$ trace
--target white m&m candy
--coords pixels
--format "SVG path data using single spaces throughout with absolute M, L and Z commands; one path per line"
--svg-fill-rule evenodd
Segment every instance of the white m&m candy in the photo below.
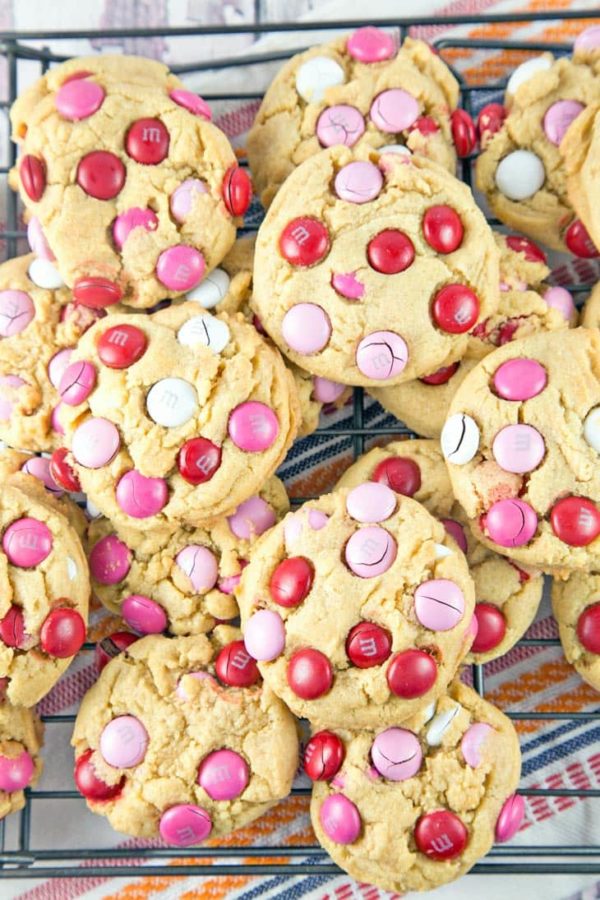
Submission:
M 533 152 L 521 149 L 512 152 L 502 159 L 497 168 L 495 178 L 496 186 L 509 200 L 520 201 L 530 198 L 543 186 L 546 176 L 544 166 L 540 158 Z
M 211 309 L 224 299 L 229 289 L 230 281 L 229 275 L 222 269 L 217 268 L 212 271 L 199 285 L 187 294 L 187 299 L 197 303 L 204 308 Z
M 147 410 L 151 419 L 158 424 L 165 427 L 176 427 L 185 423 L 195 414 L 198 404 L 196 390 L 190 383 L 180 378 L 165 378 L 155 383 L 147 394 L 146 401 Z
M 305 62 L 298 70 L 296 74 L 296 89 L 298 93 L 305 101 L 316 103 L 322 100 L 327 89 L 332 86 L 344 83 L 346 79 L 343 68 L 331 58 L 323 56 L 315 56 Z
M 598 453 L 600 453 L 600 406 L 597 406 L 589 412 L 584 421 L 583 432 L 586 442 Z
M 475 455 L 479 447 L 480 437 L 478 426 L 469 415 L 458 413 L 449 417 L 444 426 L 440 437 L 441 447 L 444 456 L 448 461 L 458 465 L 467 464 Z
M 41 288 L 52 290 L 60 288 L 65 284 L 55 265 L 49 260 L 40 258 L 36 258 L 31 263 L 28 270 L 28 276 L 32 282 Z
M 201 344 L 207 347 L 216 354 L 222 351 L 230 341 L 230 332 L 226 323 L 210 315 L 199 315 L 188 320 L 182 325 L 177 334 L 177 339 L 183 346 L 192 346 Z
M 506 88 L 506 95 L 514 95 L 518 88 L 540 71 L 544 71 L 550 69 L 553 63 L 553 59 L 549 56 L 540 56 L 527 60 L 517 67 L 509 78 Z

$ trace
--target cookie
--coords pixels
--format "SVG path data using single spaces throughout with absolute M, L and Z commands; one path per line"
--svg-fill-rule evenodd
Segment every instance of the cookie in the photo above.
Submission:
M 466 126 L 462 110 L 452 119 L 459 98 L 458 83 L 446 65 L 424 42 L 407 38 L 399 50 L 392 36 L 375 27 L 368 27 L 294 56 L 284 65 L 267 90 L 248 136 L 248 157 L 258 196 L 267 208 L 283 182 L 298 165 L 324 148 L 339 145 L 369 150 L 392 146 L 392 152 L 418 153 L 428 157 L 453 173 L 457 164 L 452 132 L 457 129 L 458 147 L 462 150 Z
M 0 819 L 23 808 L 25 804 L 24 789 L 36 785 L 42 770 L 42 761 L 39 755 L 43 740 L 43 725 L 35 712 L 26 708 L 12 706 L 8 701 L 1 701 L 0 706 Z
M 465 356 L 462 360 L 443 366 L 435 372 L 418 380 L 399 385 L 371 389 L 371 393 L 384 407 L 420 436 L 439 438 L 453 395 L 477 362 L 496 347 L 541 331 L 551 331 L 577 324 L 578 316 L 571 293 L 561 286 L 550 286 L 544 281 L 550 273 L 544 252 L 531 241 L 518 235 L 493 234 L 500 252 L 500 301 L 497 311 L 470 332 Z
M 597 188 L 597 161 L 600 145 L 600 96 L 594 104 L 587 107 L 568 130 L 560 146 L 560 151 L 563 156 L 566 175 L 568 196 L 579 218 L 579 229 L 582 233 L 581 241 L 585 241 L 586 254 L 581 254 L 591 258 L 600 256 L 600 215 L 596 207 L 595 199 Z M 600 71 L 596 79 L 600 80 Z
M 537 335 L 506 345 L 486 357 L 466 378 L 453 399 L 440 441 L 449 469 L 454 494 L 464 508 L 476 536 L 491 548 L 514 559 L 549 571 L 583 569 L 593 566 L 600 555 L 600 470 L 598 466 L 600 386 L 600 335 L 596 330 L 578 329 Z
M 50 70 L 18 98 L 11 110 L 12 136 L 21 149 L 20 161 L 12 173 L 12 186 L 18 189 L 26 209 L 36 218 L 46 243 L 56 257 L 57 267 L 80 305 L 103 308 L 121 300 L 132 307 L 149 308 L 165 297 L 179 297 L 197 287 L 205 274 L 217 265 L 235 240 L 236 226 L 250 203 L 251 187 L 247 173 L 237 166 L 235 155 L 225 135 L 210 122 L 210 109 L 202 99 L 186 90 L 182 82 L 156 61 L 120 55 L 102 55 L 71 60 Z
M 368 480 L 386 485 L 399 494 L 410 496 L 424 505 L 431 514 L 438 518 L 466 556 L 475 589 L 476 604 L 474 611 L 478 627 L 467 662 L 484 663 L 507 653 L 525 633 L 535 617 L 543 592 L 543 575 L 530 567 L 520 566 L 490 550 L 472 536 L 463 511 L 452 495 L 451 484 L 438 441 L 417 439 L 393 442 L 383 447 L 376 447 L 361 457 L 343 474 L 336 487 L 352 488 Z
M 66 669 L 85 640 L 90 586 L 87 564 L 78 535 L 48 493 L 36 479 L 22 475 L 13 475 L 4 484 L 0 492 L 0 529 L 2 534 L 0 612 L 0 679 L 6 679 L 6 698 L 15 705 L 33 706 L 48 692 Z
M 400 721 L 442 694 L 471 646 L 474 590 L 465 559 L 440 524 L 417 501 L 397 495 L 383 484 L 364 483 L 351 491 L 341 490 L 304 505 L 298 512 L 288 515 L 256 544 L 237 591 L 247 652 L 256 659 L 265 681 L 296 715 L 330 727 L 359 727 Z
M 399 722 L 384 730 L 335 730 L 314 734 L 305 753 L 305 768 L 317 778 L 312 789 L 311 820 L 318 839 L 333 861 L 357 881 L 400 893 L 434 889 L 463 875 L 498 842 L 509 841 L 517 832 L 524 816 L 524 799 L 514 793 L 520 777 L 521 757 L 518 737 L 509 718 L 469 688 L 457 682 L 438 702 L 432 719 L 422 716 Z
M 105 816 L 115 830 L 138 837 L 161 838 L 168 844 L 181 847 L 200 843 L 209 837 L 222 837 L 252 821 L 289 794 L 298 761 L 298 739 L 294 719 L 281 701 L 261 682 L 253 661 L 246 655 L 237 630 L 220 625 L 210 638 L 203 635 L 173 639 L 154 635 L 141 639 L 109 662 L 82 702 L 71 739 L 76 752 L 75 781 L 92 811 Z
M 133 528 L 139 531 L 172 533 L 183 525 L 197 527 L 230 513 L 261 488 L 283 459 L 297 432 L 298 406 L 293 381 L 280 356 L 242 317 L 213 316 L 189 301 L 148 316 L 115 315 L 91 328 L 82 339 L 64 376 L 70 387 L 63 395 L 64 413 L 61 417 L 70 451 L 68 458 L 90 500 L 118 529 Z
M 44 278 L 35 267 L 40 262 L 32 253 L 0 264 L 0 439 L 13 447 L 37 451 L 48 451 L 59 445 L 62 439 L 56 410 L 60 402 L 60 383 L 74 346 L 80 337 L 96 320 L 100 312 L 73 304 L 71 294 L 62 282 Z
M 498 305 L 498 251 L 491 232 L 468 187 L 440 167 L 421 157 L 361 152 L 335 146 L 312 157 L 292 173 L 269 210 L 257 236 L 252 305 L 269 335 L 291 360 L 312 374 L 356 385 L 396 384 L 418 378 L 462 356 L 466 348 L 468 331 L 489 317 Z
M 596 690 L 600 690 L 600 601 L 600 576 L 597 570 L 570 573 L 565 581 L 554 579 L 552 586 L 552 609 L 558 625 L 560 639 L 565 657 L 582 678 Z
M 597 253 L 581 220 L 576 217 L 568 195 L 566 175 L 559 146 L 569 126 L 587 106 L 600 102 L 600 80 L 594 67 L 576 57 L 555 59 L 548 52 L 535 60 L 529 60 L 515 70 L 509 82 L 507 98 L 508 112 L 503 121 L 496 120 L 500 130 L 487 133 L 483 141 L 485 148 L 476 161 L 476 185 L 486 196 L 490 207 L 502 222 L 557 250 L 569 251 L 577 256 L 590 257 Z
M 600 328 L 600 281 L 594 287 L 585 303 L 582 313 L 581 324 L 587 328 Z
M 238 607 L 233 595 L 254 540 L 287 512 L 289 504 L 283 484 L 276 478 L 271 478 L 260 493 L 244 502 L 232 516 L 220 519 L 211 527 L 204 529 L 179 528 L 174 534 L 159 539 L 152 533 L 147 535 L 130 529 L 126 534 L 117 535 L 109 519 L 99 518 L 89 525 L 89 560 L 93 591 L 105 607 L 122 617 L 129 628 L 142 635 L 167 631 L 178 636 L 211 631 L 218 621 L 236 618 Z

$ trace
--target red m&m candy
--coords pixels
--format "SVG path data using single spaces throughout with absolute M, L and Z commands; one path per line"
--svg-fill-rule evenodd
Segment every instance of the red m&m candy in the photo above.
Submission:
M 451 115 L 451 131 L 456 150 L 459 157 L 465 157 L 472 153 L 475 147 L 477 137 L 474 123 L 470 115 L 465 110 L 459 109 L 455 109 Z
M 127 154 L 138 163 L 145 165 L 156 165 L 163 161 L 168 154 L 170 140 L 168 131 L 163 123 L 157 118 L 142 118 L 135 122 L 127 132 L 125 146 Z
M 481 602 L 476 604 L 474 612 L 477 623 L 477 632 L 471 647 L 471 652 L 482 653 L 487 652 L 498 646 L 504 638 L 506 633 L 506 620 L 504 615 L 498 607 L 489 603 Z
M 565 543 L 574 546 L 588 546 L 600 533 L 600 512 L 594 503 L 587 498 L 571 496 L 563 498 L 555 503 L 550 512 L 550 522 L 555 535 Z
M 479 113 L 477 119 L 477 130 L 479 135 L 481 147 L 485 147 L 489 141 L 500 129 L 507 115 L 507 110 L 502 104 L 496 103 L 489 103 L 482 108 Z
M 438 810 L 419 817 L 416 825 L 414 835 L 416 844 L 420 852 L 435 860 L 446 860 L 455 858 L 463 853 L 468 843 L 468 830 L 459 817 L 447 810 Z
M 23 611 L 20 606 L 12 605 L 4 617 L 0 621 L 0 638 L 6 646 L 17 648 L 22 648 L 24 644 L 25 631 Z
M 93 151 L 81 159 L 77 169 L 76 180 L 85 193 L 96 199 L 103 200 L 108 200 L 117 196 L 123 187 L 126 176 L 125 167 L 121 160 L 114 154 L 108 151 Z
M 242 640 L 232 642 L 221 649 L 215 661 L 215 672 L 222 683 L 234 687 L 247 687 L 256 683 L 260 677 L 256 662 L 248 653 Z
M 580 642 L 587 651 L 596 654 L 600 654 L 600 603 L 595 603 L 585 609 L 580 615 L 578 619 L 576 629 L 578 638 Z
M 304 752 L 303 763 L 305 772 L 312 781 L 329 780 L 339 771 L 345 756 L 345 751 L 343 742 L 337 735 L 330 731 L 325 730 L 315 733 L 307 744 Z
M 330 243 L 329 234 L 326 227 L 318 220 L 308 217 L 299 217 L 289 222 L 281 233 L 279 241 L 279 250 L 284 259 L 294 266 L 308 267 L 322 260 L 329 253 Z
M 19 169 L 19 173 L 22 186 L 30 199 L 35 202 L 40 200 L 44 192 L 46 184 L 46 170 L 43 160 L 28 154 L 22 158 Z
M 480 306 L 478 298 L 472 290 L 463 284 L 448 284 L 435 295 L 432 307 L 432 316 L 435 323 L 440 329 L 449 333 L 460 334 L 467 332 L 474 326 L 479 314 Z
M 391 457 L 384 460 L 377 465 L 371 476 L 372 481 L 384 484 L 389 487 L 397 493 L 411 497 L 421 488 L 421 473 L 418 464 L 410 458 L 398 457 Z
M 204 438 L 199 437 L 190 439 L 183 444 L 177 456 L 177 463 L 180 474 L 190 484 L 197 485 L 207 482 L 212 478 L 221 465 L 221 448 Z
M 433 118 L 426 116 L 419 116 L 414 123 L 410 130 L 417 130 L 424 136 L 430 135 L 439 131 L 439 126 Z
M 95 665 L 99 674 L 108 663 L 112 659 L 128 648 L 132 644 L 139 639 L 138 636 L 130 632 L 122 631 L 112 633 L 112 634 L 104 638 L 96 644 L 95 651 Z
M 349 632 L 346 641 L 346 653 L 353 664 L 360 668 L 367 668 L 380 665 L 388 658 L 391 652 L 392 641 L 390 633 L 384 628 L 374 623 L 364 621 L 357 624 Z
M 398 229 L 386 229 L 375 236 L 368 244 L 367 253 L 369 264 L 378 272 L 388 275 L 397 274 L 407 269 L 414 260 L 415 254 L 414 245 L 408 236 Z
M 430 690 L 437 678 L 437 664 L 431 655 L 421 650 L 412 649 L 395 654 L 387 669 L 386 677 L 390 690 L 397 696 L 407 699 L 411 699 L 422 696 Z
M 107 329 L 100 337 L 97 347 L 98 355 L 103 364 L 114 369 L 122 369 L 128 367 L 140 359 L 147 347 L 147 337 L 141 329 L 131 325 L 121 324 Z
M 464 234 L 464 228 L 459 215 L 453 208 L 447 205 L 437 205 L 429 208 L 423 216 L 422 225 L 423 234 L 428 244 L 439 253 L 447 254 L 456 250 L 461 245 Z
M 78 652 L 85 640 L 86 634 L 86 626 L 82 617 L 76 610 L 64 607 L 54 609 L 50 612 L 43 622 L 40 633 L 40 644 L 43 651 L 49 655 L 58 658 L 67 658 L 73 656 Z
M 77 279 L 73 288 L 73 295 L 76 301 L 83 306 L 94 308 L 102 308 L 118 303 L 122 296 L 122 291 L 119 285 L 109 279 L 99 276 L 88 276 Z
M 108 785 L 99 778 L 91 760 L 92 750 L 88 749 L 76 760 L 74 774 L 75 783 L 80 793 L 87 799 L 99 802 L 114 799 L 120 794 L 125 783 L 125 777 L 113 785 Z
M 63 447 L 54 451 L 50 459 L 49 468 L 50 475 L 58 485 L 68 491 L 73 491 L 77 492 L 81 490 L 81 486 L 78 477 L 66 458 L 69 454 L 69 450 Z
M 533 262 L 539 262 L 546 263 L 547 259 L 546 255 L 539 246 L 529 239 L 518 235 L 507 235 L 506 240 L 507 246 L 515 252 L 522 252 L 527 260 Z
M 225 205 L 229 213 L 233 216 L 243 216 L 249 207 L 252 195 L 252 183 L 248 174 L 245 170 L 235 164 L 227 170 L 224 177 L 222 187 L 222 194 Z
M 564 237 L 565 242 L 570 252 L 579 257 L 584 258 L 595 258 L 600 256 L 600 252 L 592 240 L 586 228 L 580 220 L 575 219 L 568 228 Z
M 313 583 L 314 571 L 310 562 L 302 557 L 292 557 L 282 561 L 275 569 L 270 580 L 270 592 L 273 599 L 278 605 L 285 607 L 294 607 L 302 603 L 310 591 Z
M 305 700 L 313 700 L 328 692 L 333 682 L 333 673 L 331 663 L 324 654 L 312 647 L 295 652 L 290 659 L 287 670 L 287 682 L 296 695 Z
M 443 367 L 430 375 L 418 379 L 423 383 L 429 385 L 436 386 L 444 384 L 448 382 L 458 370 L 460 366 L 460 362 L 455 362 L 449 366 Z

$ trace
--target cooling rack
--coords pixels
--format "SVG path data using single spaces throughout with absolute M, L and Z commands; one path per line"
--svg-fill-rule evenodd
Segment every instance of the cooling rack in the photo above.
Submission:
M 341 873 L 318 845 L 215 846 L 183 849 L 158 846 L 133 846 L 107 847 L 90 845 L 55 849 L 40 847 L 31 839 L 41 804 L 56 802 L 84 803 L 72 784 L 64 789 L 44 788 L 44 776 L 36 789 L 26 791 L 26 804 L 19 816 L 16 840 L 6 841 L 7 822 L 0 822 L 0 878 L 106 877 L 219 875 L 272 876 L 315 876 L 329 876 Z M 284 32 L 293 34 L 297 42 L 293 49 L 171 65 L 173 72 L 184 75 L 234 67 L 247 67 L 250 85 L 254 64 L 279 62 L 315 43 L 314 32 L 350 30 L 368 22 L 347 21 L 296 23 L 269 23 L 258 20 L 253 24 L 183 28 L 130 28 L 107 31 L 0 32 L 0 61 L 5 60 L 8 90 L 0 105 L 1 116 L 7 119 L 8 109 L 19 92 L 19 62 L 25 60 L 38 65 L 40 73 L 69 57 L 56 51 L 64 42 L 88 39 L 97 43 L 153 38 L 181 39 L 248 35 L 255 38 Z M 558 54 L 570 51 L 570 42 L 510 41 L 480 37 L 434 36 L 448 25 L 481 26 L 532 22 L 532 13 L 522 13 L 377 20 L 380 27 L 394 30 L 400 39 L 423 28 L 431 29 L 429 40 L 452 67 L 453 56 L 457 53 L 489 53 L 514 50 L 515 65 L 529 53 L 550 49 Z M 549 845 L 538 844 L 494 847 L 488 856 L 472 869 L 477 874 L 600 874 L 600 844 L 563 844 Z M 390 416 L 375 415 L 361 388 L 354 389 L 350 413 L 295 445 L 292 454 L 333 441 L 343 442 L 355 459 L 362 453 L 366 442 L 381 436 L 413 436 L 409 430 Z M 0 230 L 0 245 L 5 259 L 25 251 L 23 229 L 16 196 L 6 184 L 6 224 Z M 488 84 L 468 84 L 454 68 L 461 87 L 463 107 L 473 114 L 487 102 L 502 100 L 503 81 Z M 528 712 L 504 709 L 513 720 L 542 720 L 559 723 L 600 722 L 600 708 L 584 712 L 544 711 Z M 600 789 L 559 787 L 523 788 L 519 792 L 531 798 L 587 798 L 598 801 Z M 557 35 L 562 21 L 598 17 L 598 11 L 562 11 L 535 13 L 535 21 L 555 22 Z M 260 91 L 203 93 L 208 102 L 236 105 L 261 98 Z M 76 716 L 68 714 L 45 714 L 47 745 L 53 729 L 61 726 L 65 736 Z M 485 696 L 485 666 L 473 665 L 472 682 L 479 694 Z M 524 638 L 519 646 L 538 647 L 559 645 L 555 637 Z M 473 158 L 461 160 L 460 177 L 471 185 Z M 0 177 L 5 178 L 17 155 L 14 144 L 7 149 L 8 166 L 0 166 Z M 580 301 L 590 289 L 591 284 L 566 285 Z M 256 207 L 244 232 L 254 231 L 260 218 Z M 293 797 L 309 795 L 309 787 L 294 787 Z M 81 654 L 92 654 L 94 644 L 85 644 Z M 294 464 L 285 467 L 287 475 L 294 475 Z M 600 823 L 600 803 L 593 809 Z M 66 742 L 61 752 L 72 753 Z M 8 143 L 8 126 L 5 120 L 5 139 Z M 53 51 L 44 44 L 51 40 Z M 308 498 L 297 497 L 294 504 Z

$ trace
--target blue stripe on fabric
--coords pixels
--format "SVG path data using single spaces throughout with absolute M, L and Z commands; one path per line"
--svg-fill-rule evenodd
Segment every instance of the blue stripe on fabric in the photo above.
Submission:
M 296 900 L 306 894 L 324 885 L 338 876 L 324 875 L 302 875 L 296 876 L 284 875 L 260 880 L 254 887 L 240 895 L 240 900 L 254 900 L 263 894 L 284 885 L 289 885 L 277 891 L 276 896 L 282 900 Z M 294 879 L 295 884 L 288 884 Z M 302 862 L 309 863 L 309 859 Z M 298 877 L 301 881 L 297 882 Z
M 557 761 L 572 753 L 600 740 L 600 726 L 584 732 L 569 740 L 549 748 L 532 759 L 524 759 L 522 769 L 523 776 L 527 776 L 549 764 Z M 534 745 L 561 737 L 581 727 L 580 723 L 567 723 L 553 731 L 550 735 L 535 739 L 522 747 L 523 754 L 527 754 Z

